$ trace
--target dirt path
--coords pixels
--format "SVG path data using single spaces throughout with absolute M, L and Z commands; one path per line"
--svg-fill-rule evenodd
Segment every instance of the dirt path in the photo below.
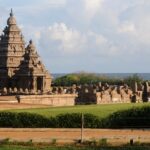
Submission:
M 17 109 L 24 109 L 37 108 L 46 108 L 50 106 L 44 105 L 38 105 L 32 104 L 34 105 L 29 104 L 25 104 L 13 103 L 0 103 L 0 110 L 4 110 Z
M 58 143 L 59 142 L 67 143 L 70 142 L 75 142 L 75 140 L 79 140 L 81 136 L 81 130 L 79 129 L 0 129 L 0 139 L 3 139 L 8 138 L 12 140 L 23 141 L 28 141 L 31 139 L 36 142 L 52 142 L 53 139 L 56 139 Z M 134 139 L 134 141 L 146 142 L 150 142 L 150 130 L 110 130 L 88 129 L 84 129 L 84 131 L 83 138 L 87 140 L 91 139 L 95 139 L 99 140 L 103 138 L 105 138 L 109 141 L 107 142 L 121 144 L 126 143 L 130 141 L 130 139 Z

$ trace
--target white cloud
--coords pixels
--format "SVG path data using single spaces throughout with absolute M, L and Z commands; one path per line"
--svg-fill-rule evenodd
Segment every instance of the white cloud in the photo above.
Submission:
M 67 2 L 67 0 L 45 0 L 47 3 L 48 4 L 52 6 L 64 6 Z
M 85 13 L 90 20 L 94 15 L 95 17 L 95 15 L 101 8 L 104 0 L 83 0 L 85 8 Z
M 56 56 L 58 57 L 62 55 L 68 57 L 66 56 L 73 57 L 71 56 L 83 57 L 88 55 L 91 57 L 96 55 L 100 57 L 104 56 L 106 57 L 111 55 L 112 56 L 116 56 L 117 53 L 118 55 L 118 50 L 117 46 L 112 44 L 106 37 L 101 34 L 98 34 L 94 32 L 90 31 L 86 32 L 88 33 L 83 33 L 77 30 L 67 26 L 65 23 L 54 23 L 54 24 L 48 27 L 49 28 L 44 28 L 37 33 L 35 31 L 34 36 L 35 37 L 39 36 L 39 44 L 41 48 L 41 49 L 45 49 L 47 51 L 47 55 Z
M 95 33 L 91 31 L 89 31 L 88 34 L 88 36 L 90 36 L 95 39 L 95 40 L 96 45 L 100 46 L 99 45 L 101 46 L 102 44 L 106 44 L 108 41 L 103 35 Z
M 119 30 L 118 28 L 119 33 L 135 33 L 136 31 L 134 23 L 133 23 L 127 21 L 125 22 L 124 22 L 120 25 Z
M 72 57 L 74 56 L 79 58 L 86 57 L 111 57 L 115 57 L 119 54 L 119 50 L 117 46 L 118 45 L 113 44 L 110 40 L 105 37 L 104 35 L 96 33 L 92 31 L 88 31 L 87 33 L 83 33 L 78 30 L 72 28 L 67 26 L 65 23 L 56 23 L 43 30 L 41 32 L 39 41 L 41 49 L 44 48 L 47 52 L 47 57 L 48 55 L 52 57 L 54 56 L 61 57 L 59 56 L 68 57 Z
M 56 51 L 62 54 L 75 54 L 82 51 L 84 49 L 83 47 L 86 41 L 86 39 L 84 35 L 83 35 L 78 31 L 74 29 L 68 27 L 66 24 L 62 23 L 56 23 L 52 25 L 41 35 L 43 35 L 42 38 L 46 37 L 44 38 L 48 39 L 46 40 L 49 44 L 49 42 L 52 44 L 57 43 L 57 45 L 55 45 L 56 50 L 53 51 Z

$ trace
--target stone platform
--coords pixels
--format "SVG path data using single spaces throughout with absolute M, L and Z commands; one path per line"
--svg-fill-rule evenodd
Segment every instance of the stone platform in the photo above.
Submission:
M 56 106 L 74 106 L 75 104 L 75 100 L 77 96 L 76 94 L 59 94 L 55 95 L 21 95 L 17 96 L 17 99 L 19 103 L 24 104 L 32 104 L 41 105 Z
M 16 97 L 17 96 L 0 96 L 0 104 L 3 103 L 10 103 L 11 104 L 18 103 L 18 101 Z

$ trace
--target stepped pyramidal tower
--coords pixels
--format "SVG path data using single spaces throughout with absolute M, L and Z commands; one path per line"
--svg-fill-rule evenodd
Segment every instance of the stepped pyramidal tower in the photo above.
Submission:
M 24 90 L 32 91 L 33 95 L 34 93 L 36 94 L 39 90 L 43 93 L 50 91 L 51 81 L 51 76 L 45 68 L 40 59 L 38 55 L 35 47 L 31 39 L 27 47 L 25 47 L 25 42 L 20 30 L 18 26 L 12 10 L 11 11 L 10 16 L 7 21 L 7 25 L 3 31 L 3 33 L 0 37 L 0 90 L 4 89 L 5 88 L 10 89 L 8 88 L 14 89 L 14 88 L 21 91 L 26 91 Z

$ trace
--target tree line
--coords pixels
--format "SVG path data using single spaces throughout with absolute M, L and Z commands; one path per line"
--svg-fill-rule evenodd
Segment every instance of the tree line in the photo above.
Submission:
M 72 73 L 74 74 L 70 74 L 54 79 L 53 84 L 55 86 L 72 86 L 74 84 L 78 85 L 91 84 L 96 84 L 100 82 L 103 84 L 107 83 L 111 85 L 119 85 L 126 84 L 130 86 L 132 86 L 135 82 L 140 83 L 144 82 L 144 80 L 136 74 L 134 74 L 134 75 L 123 78 L 115 77 L 110 77 L 102 75 L 98 75 L 93 73 Z

